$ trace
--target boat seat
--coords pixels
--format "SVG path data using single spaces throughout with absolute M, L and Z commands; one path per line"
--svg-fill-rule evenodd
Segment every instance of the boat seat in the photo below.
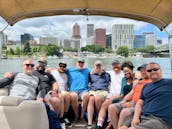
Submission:
M 8 88 L 1 88 L 0 91 L 0 129 L 49 129 L 49 125 L 47 113 L 44 105 L 42 102 L 34 100 L 24 100 L 24 98 L 20 97 L 14 97 L 8 96 Z

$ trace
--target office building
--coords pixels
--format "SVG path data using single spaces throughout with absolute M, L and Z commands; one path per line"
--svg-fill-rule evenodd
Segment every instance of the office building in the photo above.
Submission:
M 134 48 L 133 47 L 134 35 L 134 25 L 132 24 L 114 24 L 112 27 L 112 50 L 115 51 L 121 46 L 126 46 L 130 49 Z
M 111 49 L 112 38 L 112 34 L 108 34 L 107 36 L 106 34 L 106 48 L 107 48 Z
M 24 34 L 20 36 L 21 40 L 21 43 L 24 44 L 30 40 L 34 40 L 33 36 L 27 33 Z
M 79 27 L 78 23 L 74 23 L 76 24 L 73 26 L 73 33 L 72 38 L 79 38 L 80 39 L 81 38 L 80 33 L 80 25 Z
M 101 46 L 105 47 L 106 45 L 106 29 L 102 28 L 98 28 L 96 29 L 95 30 L 95 44 L 101 45 Z
M 157 42 L 156 34 L 152 32 L 144 32 L 143 35 L 145 35 L 145 44 L 146 46 L 151 45 L 156 46 Z
M 71 40 L 69 39 L 64 39 L 63 42 L 63 48 L 71 48 Z
M 94 36 L 94 24 L 87 24 L 87 38 Z
M 134 37 L 133 48 L 145 48 L 146 47 L 145 44 L 145 35 L 135 35 Z
M 55 37 L 40 37 L 39 40 L 39 44 L 43 44 L 46 45 L 51 44 L 58 45 L 58 39 Z

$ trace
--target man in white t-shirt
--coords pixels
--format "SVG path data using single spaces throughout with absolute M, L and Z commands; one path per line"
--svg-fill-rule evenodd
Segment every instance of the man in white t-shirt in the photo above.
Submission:
M 64 108 L 60 110 L 62 110 L 64 115 L 63 116 L 64 119 L 67 126 L 70 126 L 71 124 L 67 118 L 66 119 L 66 115 L 69 109 L 70 103 L 70 93 L 68 91 L 68 77 L 66 73 L 65 73 L 67 65 L 65 62 L 60 62 L 58 68 L 56 69 L 51 70 L 51 76 L 52 74 L 55 79 L 58 85 L 57 90 L 58 88 L 58 92 L 63 96 L 64 105 L 61 107 Z
M 108 107 L 112 102 L 112 100 L 120 95 L 121 87 L 121 81 L 124 76 L 123 72 L 121 71 L 120 66 L 121 65 L 119 61 L 117 60 L 112 60 L 112 67 L 113 71 L 109 71 L 109 72 L 111 79 L 110 90 L 108 95 L 106 99 L 102 105 L 100 111 L 98 115 L 98 119 L 96 129 L 100 129 L 104 128 L 102 127 L 105 119 L 106 118 L 106 114 Z

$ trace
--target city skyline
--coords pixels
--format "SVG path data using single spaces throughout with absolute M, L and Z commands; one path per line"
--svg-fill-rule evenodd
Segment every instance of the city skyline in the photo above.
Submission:
M 58 38 L 59 39 L 70 39 L 72 35 L 72 29 L 74 24 L 77 23 L 80 27 L 80 32 L 82 39 L 83 42 L 86 42 L 87 34 L 87 24 L 94 24 L 94 29 L 99 28 L 105 28 L 106 30 L 106 34 L 108 34 L 112 33 L 112 25 L 117 24 L 134 24 L 134 34 L 141 34 L 144 32 L 154 32 L 157 36 L 159 38 L 163 40 L 163 44 L 167 42 L 167 36 L 166 32 L 162 31 L 161 31 L 155 26 L 149 23 L 128 19 L 112 17 L 98 16 L 80 16 L 82 15 L 76 16 L 71 16 L 66 15 L 62 16 L 57 16 L 43 17 L 26 19 L 16 23 L 14 26 L 8 26 L 8 28 L 3 32 L 8 35 L 8 39 L 11 40 L 20 40 L 20 35 L 26 33 L 33 35 L 35 40 L 39 41 L 39 37 L 53 36 Z M 0 16 L 0 30 L 2 30 L 7 24 Z M 168 32 L 172 32 L 172 22 L 166 29 Z

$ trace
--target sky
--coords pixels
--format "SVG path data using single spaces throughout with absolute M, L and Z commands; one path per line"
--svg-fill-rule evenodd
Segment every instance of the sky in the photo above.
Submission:
M 20 40 L 20 35 L 26 33 L 33 35 L 35 39 L 39 42 L 39 37 L 43 37 L 50 36 L 56 37 L 59 39 L 70 39 L 72 35 L 72 28 L 75 23 L 78 23 L 80 26 L 80 32 L 82 37 L 82 41 L 86 41 L 86 25 L 89 24 L 94 24 L 95 29 L 96 28 L 106 28 L 106 34 L 111 34 L 112 25 L 117 24 L 134 24 L 134 33 L 137 34 L 141 34 L 144 32 L 153 32 L 157 35 L 158 39 L 162 39 L 163 40 L 163 44 L 167 43 L 167 36 L 166 32 L 162 31 L 159 30 L 155 25 L 148 23 L 129 19 L 113 17 L 101 16 L 88 16 L 74 15 L 65 15 L 61 16 L 51 16 L 47 17 L 31 18 L 23 20 L 22 20 L 18 22 L 12 26 L 8 26 L 5 30 L 4 33 L 8 35 L 8 39 L 11 40 Z M 7 23 L 4 19 L 0 17 L 0 32 L 7 24 Z M 172 31 L 172 23 L 166 27 L 167 32 L 171 32 Z

